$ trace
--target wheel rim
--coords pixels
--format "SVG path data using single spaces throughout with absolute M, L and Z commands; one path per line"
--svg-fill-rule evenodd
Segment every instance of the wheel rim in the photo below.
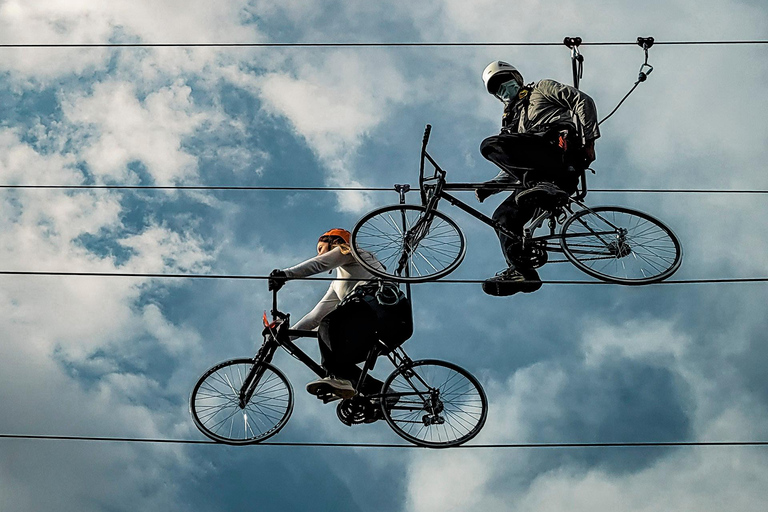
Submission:
M 287 421 L 292 410 L 292 391 L 288 382 L 282 373 L 270 365 L 265 365 L 264 372 L 249 402 L 241 409 L 239 393 L 245 379 L 253 364 L 251 360 L 244 359 L 225 362 L 210 369 L 200 380 L 194 390 L 190 402 L 190 407 L 196 426 L 209 438 L 231 444 L 243 444 L 261 441 L 277 433 Z
M 405 439 L 418 445 L 432 447 L 445 447 L 459 445 L 473 438 L 480 430 L 484 424 L 487 412 L 487 400 L 481 386 L 475 378 L 459 367 L 448 363 L 437 361 L 422 361 L 407 369 L 401 368 L 395 371 L 386 382 L 385 387 L 389 393 L 395 393 L 400 397 L 399 401 L 390 408 L 385 408 L 385 418 L 396 433 Z
M 663 280 L 670 276 L 678 269 L 681 262 L 681 250 L 679 242 L 673 232 L 659 221 L 641 212 L 619 207 L 600 207 L 580 212 L 572 217 L 563 228 L 562 246 L 565 254 L 576 266 L 588 274 L 603 280 L 624 284 L 646 284 Z
M 363 265 L 376 275 L 401 281 L 419 282 L 439 278 L 453 271 L 461 262 L 465 253 L 465 243 L 463 233 L 452 220 L 440 212 L 433 212 L 431 222 L 407 242 L 406 235 L 423 216 L 424 207 L 395 205 L 372 212 L 361 220 L 352 231 L 353 251 Z M 364 253 L 369 253 L 385 266 L 386 272 L 371 266 L 365 260 Z

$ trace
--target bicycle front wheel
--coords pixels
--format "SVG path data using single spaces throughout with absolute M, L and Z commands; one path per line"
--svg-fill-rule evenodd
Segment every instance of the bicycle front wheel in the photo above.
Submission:
M 474 376 L 455 364 L 437 360 L 421 360 L 397 368 L 387 379 L 383 387 L 382 407 L 386 421 L 399 436 L 419 446 L 438 448 L 457 446 L 475 437 L 484 425 L 487 415 L 488 404 L 484 390 Z
M 433 210 L 427 214 L 425 207 L 412 205 L 392 205 L 372 211 L 362 218 L 354 227 L 351 236 L 351 247 L 353 254 L 363 267 L 376 276 L 400 282 L 422 282 L 440 278 L 455 270 L 464 258 L 466 248 L 464 234 L 454 221 L 441 212 Z M 372 263 L 371 256 L 384 266 L 385 271 Z
M 195 424 L 202 433 L 211 439 L 228 444 L 239 445 L 260 442 L 277 433 L 287 423 L 293 408 L 293 399 L 291 385 L 279 369 L 266 362 L 254 367 L 254 360 L 243 358 L 222 362 L 209 369 L 199 380 L 193 390 L 190 400 L 190 410 Z M 241 405 L 240 396 L 245 380 L 252 370 L 258 378 L 253 394 L 247 403 Z
M 561 247 L 566 257 L 578 268 L 589 275 L 608 282 L 629 285 L 641 285 L 659 282 L 671 276 L 680 266 L 682 259 L 681 245 L 675 234 L 660 221 L 644 213 L 624 207 L 603 206 L 580 211 L 566 221 L 561 232 Z

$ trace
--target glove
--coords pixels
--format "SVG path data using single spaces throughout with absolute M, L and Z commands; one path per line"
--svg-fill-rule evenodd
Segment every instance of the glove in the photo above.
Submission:
M 279 269 L 275 269 L 270 272 L 268 283 L 268 291 L 276 291 L 280 290 L 288 279 L 285 272 Z

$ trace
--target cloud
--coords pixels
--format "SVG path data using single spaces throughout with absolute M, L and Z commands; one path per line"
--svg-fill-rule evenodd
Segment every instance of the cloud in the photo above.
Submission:
M 767 468 L 765 459 L 754 452 L 720 453 L 709 448 L 700 448 L 674 454 L 653 467 L 629 477 L 618 478 L 600 471 L 585 473 L 566 469 L 545 474 L 538 478 L 528 491 L 519 495 L 514 507 L 507 510 L 531 510 L 552 511 L 566 509 L 577 511 L 606 511 L 619 509 L 634 512 L 670 509 L 685 511 L 714 511 L 726 509 L 745 511 L 760 511 L 764 505 L 761 495 Z
M 99 181 L 107 180 L 122 183 L 137 183 L 138 177 L 127 165 L 137 161 L 142 163 L 155 183 L 165 185 L 179 182 L 197 173 L 196 159 L 182 148 L 183 138 L 192 134 L 207 119 L 203 114 L 196 112 L 190 96 L 191 90 L 188 86 L 178 83 L 150 94 L 143 101 L 139 101 L 131 85 L 125 82 L 96 84 L 91 95 L 70 97 L 62 106 L 66 121 L 78 126 L 70 136 L 83 141 L 80 154 Z
M 271 114 L 284 117 L 290 122 L 297 134 L 304 138 L 327 170 L 326 183 L 331 186 L 344 187 L 360 187 L 365 180 L 354 167 L 357 162 L 357 152 L 363 142 L 386 117 L 391 108 L 408 102 L 408 85 L 395 64 L 385 54 L 372 59 L 359 53 L 333 52 L 326 56 L 292 62 L 295 72 L 275 71 L 261 77 L 259 95 L 263 99 L 265 110 Z M 341 210 L 359 212 L 370 204 L 364 194 L 348 192 L 339 197 Z
M 693 339 L 671 323 L 657 321 L 604 324 L 586 330 L 582 335 L 583 359 L 574 361 L 545 361 L 517 370 L 506 382 L 486 381 L 491 414 L 476 443 L 652 441 L 760 439 L 763 432 L 753 426 L 765 423 L 766 410 L 746 397 L 725 404 L 712 394 L 708 373 L 691 358 Z M 550 449 L 466 450 L 447 458 L 442 452 L 414 456 L 410 462 L 407 511 L 430 511 L 430 498 L 450 510 L 482 509 L 487 510 L 621 510 L 642 511 L 668 507 L 678 510 L 719 510 L 724 506 L 738 510 L 758 510 L 762 501 L 760 487 L 765 484 L 766 459 L 754 450 L 721 451 L 717 448 L 643 449 L 629 454 L 623 449 Z M 665 373 L 674 377 L 669 388 L 659 387 Z M 712 410 L 713 401 L 723 406 Z
M 193 329 L 170 322 L 159 306 L 146 302 L 146 294 L 163 286 L 141 279 L 72 278 L 4 276 L 0 296 L 0 359 L 4 360 L 0 386 L 5 414 L 0 422 L 0 431 L 10 433 L 104 435 L 163 437 L 178 429 L 179 416 L 186 417 L 174 403 L 178 383 L 172 379 L 173 368 L 154 369 L 151 359 L 188 356 L 196 351 L 201 340 Z M 212 255 L 199 236 L 150 222 L 136 232 L 126 231 L 123 221 L 129 198 L 110 191 L 0 191 L 0 260 L 3 270 L 114 272 L 127 269 L 152 272 L 205 271 Z M 60 511 L 91 509 L 95 502 L 115 504 L 142 493 L 149 509 L 167 509 L 177 498 L 178 487 L 153 484 L 160 471 L 195 471 L 181 448 L 116 448 L 74 450 L 62 443 L 44 450 L 18 443 L 5 447 L 0 473 L 11 476 L 2 479 L 3 507 L 46 508 L 55 493 Z M 38 149 L 12 129 L 0 130 L 0 175 L 4 183 L 81 183 L 83 175 L 76 165 L 78 155 Z M 119 267 L 112 252 L 84 243 L 84 237 L 123 245 L 128 254 Z M 172 91 L 147 99 L 148 111 L 160 115 L 174 96 Z M 93 482 L 107 475 L 114 484 L 94 486 Z M 112 90 L 119 99 L 129 98 L 119 87 Z M 41 481 L 46 493 L 32 492 Z
M 216 5 L 204 0 L 154 2 L 149 0 L 98 2 L 80 0 L 63 3 L 52 0 L 4 0 L 0 5 L 0 41 L 10 44 L 101 44 L 109 42 L 184 43 L 217 42 L 253 42 L 261 39 L 254 25 L 243 25 L 241 17 L 247 0 L 222 2 Z M 91 48 L 78 50 L 66 49 L 11 49 L 0 54 L 0 65 L 22 80 L 44 83 L 63 75 L 90 73 L 105 65 L 113 52 L 107 49 Z
M 488 61 L 501 57 L 520 65 L 529 80 L 550 76 L 568 82 L 571 67 L 566 48 L 440 48 L 423 49 L 91 49 L 3 50 L 0 54 L 7 118 L 0 132 L 0 177 L 4 183 L 178 183 L 270 178 L 292 164 L 291 186 L 318 179 L 328 185 L 354 186 L 404 174 L 391 161 L 414 163 L 404 139 L 426 119 L 443 128 L 433 142 L 440 161 L 456 177 L 472 163 L 479 140 L 497 129 L 500 105 L 482 91 L 479 73 Z M 680 287 L 544 289 L 531 296 L 498 299 L 480 298 L 478 288 L 421 286 L 415 306 L 421 341 L 405 347 L 416 358 L 445 355 L 484 378 L 491 403 L 488 423 L 475 442 L 603 439 L 607 436 L 710 439 L 764 438 L 767 413 L 763 361 L 763 288 L 697 289 Z M 196 436 L 183 403 L 200 370 L 220 359 L 249 352 L 254 308 L 260 311 L 267 292 L 227 285 L 129 279 L 4 277 L 0 291 L 3 415 L 0 431 L 17 432 L 56 427 L 63 433 Z M 765 6 L 752 2 L 708 6 L 684 0 L 633 7 L 590 1 L 578 5 L 526 1 L 512 9 L 499 3 L 441 1 L 372 5 L 268 1 L 72 2 L 0 1 L 1 42 L 210 41 L 316 41 L 347 40 L 558 41 L 566 35 L 631 41 L 640 34 L 670 40 L 699 37 L 702 31 L 728 40 L 765 34 Z M 300 481 L 318 507 L 317 490 L 338 479 L 363 498 L 408 510 L 455 509 L 519 510 L 556 508 L 649 510 L 658 508 L 759 510 L 767 465 L 759 450 L 680 449 L 676 450 L 532 451 L 451 450 L 382 455 L 280 452 L 274 459 L 290 474 L 311 461 L 315 477 Z M 324 198 L 242 195 L 0 191 L 0 267 L 15 269 L 194 272 L 223 267 L 256 272 L 303 258 L 295 239 L 341 214 Z M 649 53 L 656 70 L 605 127 L 592 187 L 761 187 L 766 148 L 759 140 L 765 69 L 760 47 L 689 48 L 657 45 Z M 222 478 L 234 474 L 262 481 L 248 451 L 198 452 L 159 447 L 19 444 L 6 448 L 0 470 L 4 508 L 104 509 L 138 502 L 143 510 L 182 508 L 191 486 L 203 490 L 197 471 Z M 751 199 L 621 195 L 609 200 L 648 211 L 670 224 L 682 238 L 686 254 L 681 272 L 694 277 L 760 274 L 765 267 L 762 202 Z M 586 47 L 585 89 L 596 98 L 604 115 L 634 82 L 643 50 L 632 47 Z M 347 429 L 296 383 L 297 409 L 280 440 L 393 440 L 385 424 Z M 491 232 L 488 247 L 473 246 L 460 272 L 476 278 L 479 260 L 499 253 Z M 345 221 L 369 206 L 370 197 L 353 193 L 338 199 Z M 313 298 L 298 282 L 284 303 L 298 316 Z M 225 506 L 238 498 L 224 486 L 205 492 Z M 306 376 L 300 365 L 287 357 L 279 362 L 293 380 Z M 266 491 L 277 503 L 286 493 L 280 482 Z M 359 481 L 392 480 L 387 493 Z M 604 200 L 590 193 L 590 205 Z

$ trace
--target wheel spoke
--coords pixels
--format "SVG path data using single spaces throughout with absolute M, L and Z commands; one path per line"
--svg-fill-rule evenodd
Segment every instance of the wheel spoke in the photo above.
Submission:
M 426 212 L 424 208 L 411 205 L 395 205 L 376 210 L 363 217 L 354 228 L 352 234 L 352 252 L 361 264 L 375 275 L 399 281 L 419 282 L 438 278 L 453 271 L 463 259 L 465 247 L 463 234 L 455 223 L 439 211 Z M 366 253 L 373 256 L 386 270 L 373 266 L 366 257 Z
M 579 268 L 590 275 L 607 281 L 625 284 L 641 284 L 657 282 L 670 276 L 679 268 L 681 257 L 680 245 L 675 236 L 667 227 L 644 213 L 621 207 L 597 207 L 578 212 L 564 223 L 561 235 L 561 247 L 567 258 Z
M 244 408 L 240 408 L 240 394 L 243 384 L 253 368 L 253 362 L 249 360 L 231 360 L 216 366 L 210 370 L 201 378 L 192 394 L 190 406 L 196 426 L 207 436 L 215 440 L 233 444 L 239 444 L 263 440 L 280 430 L 290 415 L 293 406 L 291 389 L 285 377 L 274 368 L 268 365 L 254 375 L 261 374 L 259 382 L 255 384 L 251 398 Z
M 463 443 L 475 436 L 483 426 L 487 412 L 487 403 L 484 392 L 475 379 L 464 370 L 449 363 L 428 360 L 415 362 L 411 367 L 397 369 L 389 378 L 385 385 L 400 399 L 392 408 L 386 410 L 387 420 L 396 432 L 411 442 L 426 446 L 451 446 Z M 417 395 L 422 398 L 415 401 Z

